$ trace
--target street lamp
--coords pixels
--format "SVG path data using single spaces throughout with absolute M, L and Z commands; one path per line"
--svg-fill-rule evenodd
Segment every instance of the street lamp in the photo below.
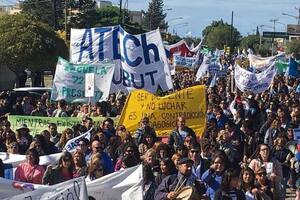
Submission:
M 260 29 L 260 47 L 262 43 L 262 38 L 263 32 L 262 28 L 265 27 L 270 28 L 274 28 L 268 25 L 259 25 Z
M 285 13 L 282 13 L 282 15 L 289 16 L 295 18 L 297 20 L 297 24 L 300 25 L 300 9 L 299 12 L 299 16 L 298 17 L 296 16 Z
M 189 25 L 189 24 L 190 23 L 187 22 L 183 23 L 175 24 L 173 27 L 173 34 L 175 34 L 175 27 L 177 27 L 177 29 L 185 27 Z M 177 33 L 176 34 L 177 36 Z

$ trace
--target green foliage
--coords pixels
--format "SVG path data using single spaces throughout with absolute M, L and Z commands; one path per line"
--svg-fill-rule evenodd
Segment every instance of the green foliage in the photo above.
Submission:
M 297 59 L 300 59 L 300 39 L 296 40 L 293 40 L 287 44 L 287 53 L 290 53 L 295 55 L 293 56 Z
M 249 35 L 247 36 L 242 38 L 240 45 L 243 49 L 249 49 L 247 48 L 253 49 L 254 49 L 254 50 L 258 48 L 260 41 L 260 36 L 254 35 Z
M 25 0 L 21 3 L 21 7 L 22 13 L 26 14 L 31 15 L 36 19 L 47 24 L 51 27 L 52 27 L 56 30 L 59 30 L 64 28 L 64 15 L 65 1 L 63 0 L 44 1 L 36 0 Z
M 192 44 L 193 42 L 195 46 L 199 44 L 201 41 L 201 39 L 197 37 L 185 37 L 183 38 L 190 47 Z
M 219 21 L 213 21 L 211 25 L 207 26 L 203 31 L 203 35 L 205 36 L 205 41 L 204 41 L 208 46 L 209 47 L 215 49 L 213 48 L 223 49 L 225 45 L 229 46 L 230 45 L 231 25 L 225 23 L 221 20 Z M 237 29 L 233 26 L 232 43 L 233 47 L 235 47 L 239 45 L 240 40 L 241 36 Z
M 99 18 L 97 15 L 98 14 L 96 10 L 96 2 L 93 0 L 80 0 L 76 1 L 73 1 L 71 4 L 72 10 L 76 10 L 75 14 L 72 14 L 71 17 L 70 24 L 72 28 L 90 28 L 94 26 Z
M 146 13 L 145 14 L 144 28 L 151 30 L 157 29 L 158 27 L 161 29 L 166 29 L 167 27 L 166 22 L 165 24 L 166 13 L 163 12 L 164 3 L 163 0 L 151 0 L 149 3 L 148 9 Z
M 8 66 L 12 71 L 17 72 L 23 71 L 26 68 L 33 72 L 47 70 L 53 70 L 56 64 L 58 56 L 67 57 L 68 52 L 67 47 L 62 39 L 57 35 L 55 31 L 46 24 L 38 21 L 31 16 L 24 14 L 18 14 L 14 15 L 5 15 L 0 17 L 0 66 Z
M 95 24 L 95 26 L 110 26 L 117 25 L 119 24 L 119 20 L 120 12 L 118 7 L 112 6 L 108 6 L 97 9 L 97 20 Z

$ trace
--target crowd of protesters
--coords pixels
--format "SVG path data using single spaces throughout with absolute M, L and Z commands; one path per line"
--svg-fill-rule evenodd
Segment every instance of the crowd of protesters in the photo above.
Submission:
M 233 92 L 229 74 L 227 78 L 219 78 L 215 87 L 207 87 L 207 124 L 205 132 L 201 138 L 190 128 L 184 117 L 177 117 L 177 125 L 169 135 L 166 143 L 156 136 L 155 128 L 151 126 L 151 119 L 146 117 L 141 119 L 139 128 L 133 133 L 128 132 L 123 125 L 116 126 L 111 118 L 120 114 L 126 99 L 124 94 L 110 95 L 107 101 L 98 103 L 93 106 L 85 104 L 68 104 L 62 100 L 56 103 L 50 102 L 48 93 L 43 94 L 40 99 L 32 99 L 28 96 L 11 101 L 9 93 L 4 92 L 0 93 L 0 115 L 4 116 L 8 114 L 57 117 L 73 116 L 82 118 L 81 124 L 65 129 L 62 133 L 58 133 L 56 124 L 49 124 L 48 129 L 32 137 L 25 123 L 14 132 L 10 128 L 10 122 L 3 118 L 0 129 L 0 151 L 9 153 L 26 155 L 26 162 L 19 164 L 15 172 L 15 179 L 19 181 L 41 184 L 53 185 L 80 176 L 85 176 L 87 181 L 91 181 L 116 171 L 143 164 L 143 190 L 144 200 L 153 199 L 157 200 L 170 199 L 176 199 L 184 186 L 193 186 L 193 194 L 204 199 L 285 199 L 286 188 L 298 192 L 296 198 L 300 199 L 299 176 L 300 172 L 299 165 L 299 145 L 295 139 L 293 131 L 300 126 L 300 93 L 296 90 L 300 80 L 285 77 L 281 75 L 276 76 L 270 89 L 260 94 L 243 93 L 235 89 Z M 64 151 L 57 165 L 43 166 L 39 165 L 39 156 L 62 152 L 67 141 L 85 132 L 92 128 L 91 140 L 84 139 L 80 140 L 77 150 L 72 154 Z M 174 86 L 177 90 L 197 84 L 208 84 L 207 77 L 195 83 L 195 71 L 182 71 L 174 76 Z M 95 126 L 92 117 L 99 116 L 107 117 L 100 126 Z

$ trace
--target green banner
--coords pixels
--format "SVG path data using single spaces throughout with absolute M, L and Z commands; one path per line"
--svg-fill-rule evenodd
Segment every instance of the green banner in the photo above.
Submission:
M 76 124 L 81 123 L 82 119 L 81 117 L 41 117 L 27 116 L 13 115 L 9 115 L 8 118 L 11 124 L 11 129 L 14 131 L 19 128 L 22 124 L 26 124 L 27 126 L 30 130 L 30 134 L 34 136 L 35 135 L 41 133 L 44 129 L 48 130 L 48 125 L 49 123 L 53 123 L 57 124 L 58 132 L 60 133 L 67 128 L 71 128 L 72 126 Z M 101 123 L 107 118 L 105 117 L 92 117 L 96 127 L 101 126 Z M 119 118 L 120 117 L 114 117 L 116 118 L 112 118 L 117 125 Z

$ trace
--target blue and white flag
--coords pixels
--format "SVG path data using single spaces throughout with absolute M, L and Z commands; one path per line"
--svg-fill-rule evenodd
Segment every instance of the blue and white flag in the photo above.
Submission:
M 298 68 L 299 65 L 298 62 L 295 61 L 295 59 L 291 58 L 289 60 L 289 65 L 285 75 L 288 76 L 295 77 L 293 78 L 298 78 L 299 75 Z
M 210 83 L 209 88 L 211 88 L 215 86 L 216 84 L 217 74 L 215 74 L 212 79 Z
M 88 139 L 89 141 L 91 136 L 91 130 L 93 129 L 91 129 L 89 130 L 85 133 L 70 140 L 66 143 L 64 149 L 71 153 L 74 152 L 79 145 L 80 140 L 84 138 Z

